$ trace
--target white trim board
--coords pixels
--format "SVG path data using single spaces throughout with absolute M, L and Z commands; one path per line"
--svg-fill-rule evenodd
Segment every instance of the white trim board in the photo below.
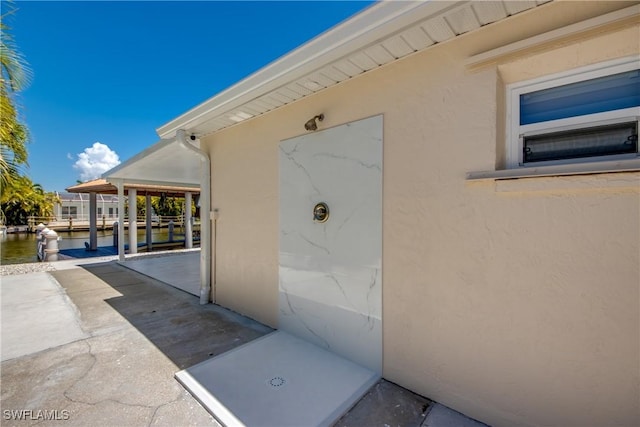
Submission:
M 484 52 L 471 56 L 465 61 L 465 65 L 469 68 L 474 68 L 481 67 L 500 60 L 505 57 L 519 53 L 549 43 L 553 43 L 572 36 L 626 20 L 636 18 L 640 15 L 640 5 L 635 5 L 626 8 L 560 28 Z

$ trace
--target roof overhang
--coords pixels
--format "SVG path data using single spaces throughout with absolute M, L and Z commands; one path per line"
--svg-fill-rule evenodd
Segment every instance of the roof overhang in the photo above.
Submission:
M 121 180 L 126 184 L 159 185 L 190 188 L 200 188 L 200 172 L 201 162 L 198 154 L 179 143 L 175 138 L 161 140 L 126 161 L 106 172 L 102 176 L 107 182 L 115 182 Z
M 171 196 L 181 196 L 188 192 L 195 194 L 199 193 L 201 189 L 188 186 L 173 186 L 153 184 L 129 183 L 125 183 L 124 188 L 124 192 L 135 189 L 139 195 L 145 195 L 158 196 L 162 195 Z M 101 178 L 95 180 L 89 181 L 66 188 L 66 191 L 70 193 L 86 193 L 109 194 L 118 194 L 117 187 L 105 179 Z
M 102 176 L 108 180 L 123 180 L 131 183 L 200 186 L 200 164 L 197 153 L 178 143 L 175 138 L 178 130 L 201 137 L 252 119 L 360 75 L 480 28 L 503 20 L 513 15 L 533 9 L 552 0 L 513 1 L 509 0 L 481 1 L 431 1 L 381 1 L 315 38 L 222 92 L 157 129 L 160 141 Z M 597 27 L 617 20 L 618 13 L 610 13 L 603 24 L 598 17 Z M 613 5 L 610 9 L 605 2 L 594 13 L 602 13 L 622 7 Z M 485 62 L 493 60 L 480 54 L 475 56 L 475 61 Z M 637 10 L 628 8 L 619 13 L 637 15 Z
M 222 92 L 157 129 L 160 138 L 171 138 L 180 129 L 203 136 L 234 125 L 278 108 L 374 69 L 481 27 L 546 3 L 551 0 L 523 1 L 381 1 L 315 38 Z

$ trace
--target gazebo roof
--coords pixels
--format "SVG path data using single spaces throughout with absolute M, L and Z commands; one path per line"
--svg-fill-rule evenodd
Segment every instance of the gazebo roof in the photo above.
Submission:
M 125 182 L 124 187 L 125 193 L 130 189 L 136 189 L 139 195 L 146 195 L 159 196 L 163 194 L 170 196 L 181 196 L 188 192 L 195 194 L 200 194 L 200 188 L 188 187 L 172 186 L 152 184 L 130 183 Z M 91 193 L 93 192 L 103 194 L 117 194 L 117 187 L 106 180 L 106 179 L 101 178 L 89 181 L 66 188 L 66 191 L 73 193 Z

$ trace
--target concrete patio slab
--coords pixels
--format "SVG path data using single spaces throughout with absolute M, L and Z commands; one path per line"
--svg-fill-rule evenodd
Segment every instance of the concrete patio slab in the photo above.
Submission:
M 140 426 L 155 425 L 157 421 L 164 420 L 164 425 L 218 425 L 209 415 L 172 377 L 175 365 L 131 327 L 119 332 L 79 341 L 2 363 L 2 408 L 21 416 L 3 418 L 2 426 L 42 425 L 97 426 Z M 32 419 L 38 411 L 56 412 L 58 420 Z M 175 418 L 171 424 L 166 418 L 166 407 L 173 407 Z
M 427 411 L 432 402 L 428 399 L 383 379 L 370 388 L 360 401 L 345 414 L 339 421 L 335 423 L 335 427 L 386 426 L 419 426 L 424 420 Z
M 1 405 L 10 415 L 3 414 L 2 425 L 59 425 L 78 426 L 95 425 L 112 426 L 185 425 L 202 426 L 219 424 L 184 389 L 173 377 L 178 370 L 224 352 L 272 330 L 253 321 L 251 325 L 239 316 L 213 305 L 201 307 L 197 298 L 111 262 L 91 264 L 75 267 L 68 264 L 60 271 L 2 277 L 2 287 L 11 282 L 22 284 L 10 302 L 25 305 L 31 304 L 33 290 L 57 279 L 68 296 L 67 315 L 76 313 L 76 324 L 82 334 L 70 337 L 66 343 L 3 361 L 1 372 Z M 3 336 L 5 346 L 25 332 L 24 325 L 18 324 L 14 335 Z M 211 336 L 225 337 L 219 342 L 212 341 Z M 49 305 L 38 306 L 41 311 L 48 311 Z M 42 419 L 43 410 L 53 418 Z M 66 327 L 52 319 L 52 325 Z M 55 314 L 62 317 L 59 310 L 53 309 Z
M 421 427 L 487 427 L 486 424 L 477 421 L 469 418 L 464 415 L 449 408 L 443 405 L 435 403 L 430 409 Z
M 128 268 L 156 279 L 196 296 L 200 296 L 200 250 L 185 252 L 175 255 L 160 257 L 137 257 L 128 259 L 120 264 Z
M 1 287 L 1 360 L 4 361 L 58 346 L 81 339 L 87 336 L 80 326 L 77 313 L 61 286 L 48 274 L 43 272 L 25 275 L 6 276 L 2 278 Z

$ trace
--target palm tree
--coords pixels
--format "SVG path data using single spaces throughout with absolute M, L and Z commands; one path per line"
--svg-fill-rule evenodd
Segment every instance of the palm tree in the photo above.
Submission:
M 31 208 L 31 202 L 29 199 L 29 195 L 32 184 L 29 179 L 23 176 L 17 176 L 11 180 L 11 185 L 7 185 L 0 194 L 0 207 L 6 218 L 7 224 L 12 225 L 20 225 L 25 224 Z
M 15 93 L 25 88 L 31 77 L 31 72 L 24 58 L 16 48 L 13 40 L 4 21 L 14 11 L 12 10 L 0 16 L 0 117 L 2 117 L 0 124 L 0 185 L 5 186 L 20 175 L 20 167 L 27 164 L 27 152 L 26 145 L 29 139 L 28 129 L 20 120 L 15 103 Z
M 6 218 L 6 222 L 11 225 L 18 225 L 27 224 L 29 216 L 44 217 L 49 217 L 53 216 L 55 203 L 60 203 L 59 197 L 56 193 L 50 192 L 45 192 L 41 185 L 33 182 L 27 176 L 20 176 L 15 178 L 11 185 L 6 187 L 0 196 L 0 207 Z
M 16 112 L 10 98 L 6 93 L 3 87 L 0 87 L 0 117 L 2 117 L 2 121 L 0 121 L 0 159 L 1 181 L 0 185 L 7 185 L 21 174 L 21 165 L 27 165 L 27 153 L 26 144 L 28 140 L 28 132 L 25 126 L 18 121 Z

